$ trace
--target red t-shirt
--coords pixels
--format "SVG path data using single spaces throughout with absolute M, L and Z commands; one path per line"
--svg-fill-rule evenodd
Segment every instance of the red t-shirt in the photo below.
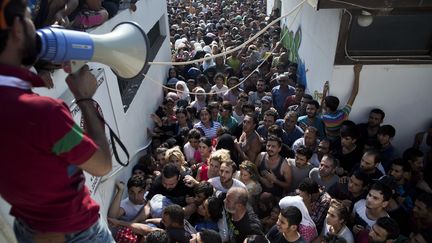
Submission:
M 6 201 L 12 205 L 11 214 L 22 221 L 34 230 L 41 232 L 78 232 L 86 229 L 95 223 L 99 217 L 99 207 L 95 201 L 91 199 L 89 192 L 84 183 L 85 179 L 83 173 L 77 166 L 88 160 L 97 151 L 97 145 L 88 137 L 84 133 L 80 127 L 76 125 L 71 116 L 67 105 L 60 101 L 47 97 L 42 97 L 27 90 L 15 87 L 0 86 L 0 113 L 2 117 L 0 121 L 2 143 L 0 147 L 0 194 Z M 3 75 L 0 79 L 6 79 Z

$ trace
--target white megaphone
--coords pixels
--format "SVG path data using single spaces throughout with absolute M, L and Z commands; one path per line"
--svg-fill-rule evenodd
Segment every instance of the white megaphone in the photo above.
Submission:
M 102 63 L 107 65 L 120 77 L 126 79 L 131 79 L 136 77 L 142 73 L 148 61 L 148 55 L 149 43 L 147 35 L 137 23 L 133 22 L 122 22 L 113 28 L 112 32 L 106 34 L 96 35 L 80 31 L 68 30 L 54 27 L 50 27 L 37 30 L 37 34 L 40 46 L 39 59 L 55 63 L 69 63 L 69 70 L 65 69 L 66 72 L 73 73 L 82 67 L 86 61 L 92 61 Z

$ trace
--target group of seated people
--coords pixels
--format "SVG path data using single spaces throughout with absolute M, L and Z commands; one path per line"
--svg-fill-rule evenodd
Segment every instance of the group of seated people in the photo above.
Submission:
M 173 67 L 169 70 L 163 103 L 151 117 L 156 125 L 147 131 L 152 137 L 152 146 L 132 169 L 132 175 L 126 183 L 117 181 L 114 197 L 107 218 L 117 242 L 275 242 L 432 242 L 432 181 L 430 177 L 432 168 L 432 127 L 416 135 L 413 146 L 402 151 L 391 144 L 397 132 L 391 124 L 383 125 L 385 114 L 380 108 L 371 108 L 367 122 L 357 124 L 348 119 L 358 91 L 362 66 L 355 64 L 353 86 L 347 103 L 340 108 L 338 97 L 328 95 L 329 83 L 325 83 L 321 100 L 309 94 L 297 73 L 298 64 L 290 62 L 290 50 L 284 49 L 278 41 L 280 29 L 271 27 L 265 35 L 273 41 L 268 44 L 260 38 L 240 52 L 191 65 Z M 239 44 L 261 29 L 271 20 L 262 15 L 263 1 L 169 1 L 168 8 L 174 60 L 179 61 L 215 55 Z

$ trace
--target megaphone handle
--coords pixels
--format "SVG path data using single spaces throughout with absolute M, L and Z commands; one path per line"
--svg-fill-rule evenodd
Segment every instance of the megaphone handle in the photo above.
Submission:
M 75 73 L 81 69 L 86 63 L 86 61 L 78 60 L 70 60 L 72 61 L 65 62 L 63 65 L 63 70 L 67 73 Z

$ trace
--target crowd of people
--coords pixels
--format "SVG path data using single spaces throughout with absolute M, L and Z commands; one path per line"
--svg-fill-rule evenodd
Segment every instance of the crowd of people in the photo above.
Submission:
M 411 147 L 402 150 L 391 145 L 396 133 L 394 126 L 385 123 L 385 112 L 377 107 L 370 110 L 369 117 L 357 124 L 349 119 L 360 86 L 362 65 L 353 65 L 354 81 L 347 104 L 340 106 L 338 97 L 328 95 L 329 83 L 324 83 L 322 100 L 316 100 L 306 92 L 305 84 L 299 81 L 296 63 L 290 61 L 290 50 L 284 48 L 280 40 L 281 28 L 277 25 L 272 26 L 251 43 L 238 50 L 222 56 L 216 56 L 243 44 L 281 14 L 276 8 L 268 18 L 265 13 L 265 1 L 238 0 L 202 1 L 168 1 L 168 9 L 173 61 L 178 62 L 208 58 L 193 64 L 172 66 L 168 71 L 163 103 L 152 116 L 156 128 L 147 130 L 152 137 L 152 147 L 148 155 L 141 158 L 133 169 L 131 177 L 127 183 L 117 182 L 115 195 L 107 216 L 114 236 L 120 242 L 228 242 L 432 242 L 432 195 L 431 166 L 432 126 L 426 131 L 411 137 L 415 141 Z M 124 191 L 128 194 L 127 198 L 121 199 Z

